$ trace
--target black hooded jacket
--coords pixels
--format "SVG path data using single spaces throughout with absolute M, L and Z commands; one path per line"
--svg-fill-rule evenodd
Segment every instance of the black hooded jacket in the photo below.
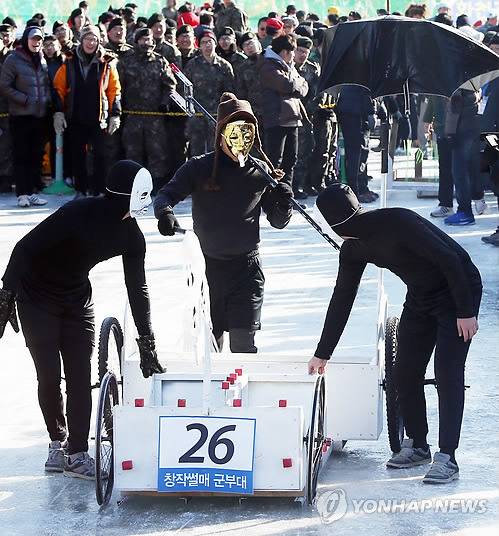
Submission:
M 335 287 L 329 306 L 322 334 L 315 355 L 324 359 L 330 358 L 340 338 L 349 317 L 362 275 L 368 263 L 387 269 L 399 277 L 407 286 L 406 306 L 422 312 L 432 313 L 443 308 L 459 318 L 470 318 L 476 315 L 473 295 L 481 289 L 480 273 L 465 250 L 441 230 L 411 210 L 400 208 L 388 208 L 365 212 L 361 210 L 352 216 L 353 209 L 337 203 L 333 197 L 328 198 L 327 189 L 324 197 L 319 196 L 317 205 L 328 222 L 340 236 L 355 238 L 344 241 L 340 251 L 339 269 Z M 340 224 L 345 218 L 351 216 L 345 222 Z

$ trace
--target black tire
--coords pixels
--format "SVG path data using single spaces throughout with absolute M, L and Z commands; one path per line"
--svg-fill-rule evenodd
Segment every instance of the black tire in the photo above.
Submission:
M 404 426 L 394 378 L 394 368 L 397 356 L 398 340 L 398 331 L 399 319 L 396 317 L 387 318 L 385 329 L 385 377 L 384 384 L 386 396 L 386 409 L 389 444 L 392 452 L 397 454 L 401 449 L 401 443 L 404 437 Z
M 323 375 L 319 375 L 316 382 L 315 386 L 311 417 L 309 430 L 306 438 L 307 450 L 307 473 L 306 492 L 307 502 L 309 506 L 313 505 L 316 495 L 318 477 L 321 465 L 325 435 L 324 431 L 325 411 L 325 380 Z
M 113 418 L 112 420 L 113 407 L 119 404 L 119 394 L 117 381 L 114 373 L 108 372 L 101 381 L 96 419 L 95 448 L 96 490 L 96 500 L 99 505 L 104 505 L 108 504 L 112 494 L 114 482 L 114 457 Z
M 119 322 L 116 318 L 110 317 L 106 317 L 102 323 L 99 336 L 98 353 L 98 362 L 99 382 L 101 382 L 107 372 L 111 372 L 116 376 L 118 383 L 121 383 L 121 353 L 123 345 L 123 333 Z M 115 348 L 110 350 L 109 346 L 110 341 L 115 343 Z

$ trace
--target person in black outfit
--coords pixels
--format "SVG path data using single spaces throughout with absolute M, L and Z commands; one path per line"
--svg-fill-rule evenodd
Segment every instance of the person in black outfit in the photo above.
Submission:
M 39 402 L 51 440 L 46 470 L 65 473 L 69 476 L 90 479 L 95 478 L 95 465 L 88 453 L 88 436 L 91 413 L 90 371 L 95 329 L 91 287 L 88 277 L 89 271 L 99 262 L 121 255 L 130 305 L 137 329 L 142 371 L 145 378 L 156 372 L 164 372 L 157 359 L 150 319 L 150 308 L 144 268 L 145 240 L 134 216 L 151 201 L 152 180 L 149 172 L 133 161 L 120 161 L 112 167 L 106 180 L 106 196 L 102 198 L 88 198 L 67 203 L 38 225 L 16 244 L 3 277 L 3 288 L 0 292 L 0 337 L 9 318 L 15 327 L 15 304 L 17 303 L 22 330 L 37 371 Z M 63 359 L 67 397 L 67 428 L 60 388 L 61 373 L 59 356 Z M 68 458 L 65 459 L 63 450 L 69 429 L 67 445 Z
M 292 189 L 288 184 L 280 182 L 274 189 L 269 188 L 266 180 L 259 169 L 248 160 L 247 156 L 253 144 L 267 162 L 260 162 L 276 175 L 281 170 L 274 170 L 270 162 L 261 149 L 257 120 L 248 101 L 237 100 L 234 94 L 223 93 L 218 109 L 215 143 L 215 151 L 191 159 L 178 170 L 172 180 L 160 190 L 154 202 L 154 208 L 160 234 L 173 235 L 177 221 L 171 208 L 192 193 L 192 213 L 194 228 L 205 258 L 214 336 L 221 350 L 224 332 L 229 331 L 230 347 L 232 352 L 256 353 L 257 349 L 254 343 L 255 330 L 260 329 L 260 314 L 263 301 L 264 278 L 258 250 L 259 236 L 259 219 L 262 208 L 273 227 L 281 229 L 287 225 L 291 217 L 292 209 L 291 201 Z M 227 135 L 227 128 L 233 128 L 233 136 L 237 139 L 238 134 L 253 132 L 253 137 L 246 143 L 244 154 L 229 146 L 232 136 Z
M 364 269 L 368 263 L 388 269 L 401 278 L 408 288 L 398 332 L 398 346 L 395 368 L 396 384 L 405 428 L 409 439 L 404 440 L 402 449 L 386 464 L 391 467 L 409 467 L 432 461 L 426 438 L 428 432 L 423 382 L 430 357 L 435 348 L 435 371 L 439 402 L 439 452 L 435 453 L 433 465 L 425 477 L 424 482 L 447 482 L 458 477 L 459 472 L 455 457 L 459 439 L 464 405 L 464 367 L 471 340 L 478 330 L 477 318 L 482 290 L 480 274 L 465 250 L 441 230 L 414 212 L 401 208 L 390 208 L 364 212 L 350 187 L 334 183 L 317 198 L 317 206 L 335 232 L 345 239 L 340 251 L 339 271 L 320 340 L 314 356 L 309 363 L 309 372 L 323 371 L 339 340 L 348 319 Z
M 346 171 L 346 176 L 348 184 L 363 203 L 369 203 L 376 200 L 379 196 L 368 189 L 367 162 L 369 151 L 369 130 L 374 130 L 375 122 L 375 111 L 374 104 L 367 89 L 360 86 L 348 85 L 341 88 L 335 111 L 344 139 Z

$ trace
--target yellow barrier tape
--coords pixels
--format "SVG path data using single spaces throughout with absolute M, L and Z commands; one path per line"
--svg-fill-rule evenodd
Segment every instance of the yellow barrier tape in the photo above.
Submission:
M 189 115 L 184 112 L 162 112 L 142 111 L 122 110 L 123 114 L 135 115 L 152 116 L 171 116 L 178 117 L 180 116 L 185 117 Z M 196 113 L 195 116 L 203 116 L 203 113 Z

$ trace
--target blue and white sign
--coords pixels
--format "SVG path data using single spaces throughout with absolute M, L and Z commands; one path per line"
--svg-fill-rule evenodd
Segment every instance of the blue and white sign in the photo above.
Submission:
M 211 492 L 245 494 L 253 494 L 253 472 L 256 419 L 244 418 L 200 416 L 161 416 L 159 424 L 158 492 Z

